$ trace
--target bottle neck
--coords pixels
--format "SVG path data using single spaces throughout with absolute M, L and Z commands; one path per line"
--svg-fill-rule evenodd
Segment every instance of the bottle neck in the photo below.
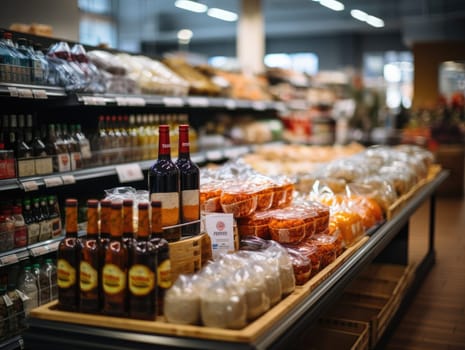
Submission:
M 78 228 L 77 221 L 77 202 L 72 202 L 74 203 L 67 203 L 66 206 L 66 236 L 72 237 L 76 237 L 77 235 Z
M 189 133 L 189 129 L 187 125 L 180 125 L 179 130 L 179 158 L 190 158 L 190 152 Z
M 144 208 L 146 209 L 139 209 L 138 222 L 137 240 L 138 239 L 147 239 L 149 236 L 149 217 L 148 208 Z
M 111 215 L 110 220 L 111 220 L 110 227 L 110 233 L 112 238 L 115 239 L 120 239 L 122 235 L 122 219 L 121 206 L 117 205 L 112 205 L 111 211 Z
M 133 225 L 133 210 L 132 203 L 130 206 L 124 205 L 123 208 L 123 235 L 126 237 L 133 237 L 133 230 L 134 232 Z
M 98 236 L 98 208 L 96 207 L 88 207 L 87 218 L 88 222 L 87 223 L 87 236 L 92 236 L 90 237 Z
M 159 130 L 159 139 L 158 158 L 161 159 L 171 159 L 170 134 L 169 136 L 169 126 L 165 125 L 160 125 Z

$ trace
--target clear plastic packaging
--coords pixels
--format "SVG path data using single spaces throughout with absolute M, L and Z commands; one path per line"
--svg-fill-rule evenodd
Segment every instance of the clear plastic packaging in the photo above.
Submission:
M 222 206 L 221 208 L 220 198 L 222 191 L 222 182 L 213 180 L 209 180 L 211 181 L 206 181 L 200 185 L 200 207 L 202 211 L 207 212 L 222 212 Z
M 210 327 L 236 329 L 242 328 L 246 325 L 247 319 L 247 304 L 245 290 L 235 284 L 233 280 L 221 279 L 212 283 L 203 292 L 201 296 L 201 318 L 204 325 Z
M 293 292 L 295 288 L 295 278 L 292 263 L 286 249 L 278 243 L 274 241 L 270 241 L 270 245 L 264 252 L 269 256 L 277 260 L 278 262 L 282 291 L 283 296 L 287 295 Z
M 349 247 L 355 243 L 360 238 L 365 234 L 365 230 L 362 223 L 362 220 L 359 214 L 353 211 L 347 210 L 341 210 L 332 214 L 330 220 L 330 226 L 335 225 L 339 230 L 342 236 L 345 243 L 346 247 Z
M 228 184 L 224 186 L 220 199 L 221 207 L 225 213 L 233 213 L 234 217 L 239 218 L 248 216 L 254 213 L 257 207 L 257 194 L 259 191 L 256 186 L 247 184 L 233 183 L 235 184 Z
M 268 211 L 263 212 L 256 212 L 250 216 L 245 218 L 240 218 L 237 220 L 237 224 L 240 237 L 252 236 L 256 236 L 265 239 L 270 239 L 270 234 L 268 225 L 271 219 L 272 212 Z
M 166 291 L 164 298 L 164 315 L 167 321 L 171 323 L 196 325 L 200 323 L 200 296 L 205 287 L 201 284 L 206 284 L 197 275 L 179 275 L 177 279 L 173 284 L 171 288 Z
M 283 208 L 287 206 L 292 202 L 294 189 L 295 187 L 294 183 L 289 177 L 283 176 L 278 176 L 273 178 L 274 183 L 275 182 L 273 199 L 271 207 L 272 209 Z
M 312 270 L 312 266 L 311 262 L 308 257 L 307 257 L 296 250 L 288 247 L 288 253 L 292 263 L 296 284 L 297 285 L 302 285 L 306 283 L 310 279 Z
M 318 254 L 318 250 L 315 245 L 306 241 L 296 245 L 286 245 L 287 250 L 295 250 L 300 254 L 306 257 L 310 260 L 311 266 L 311 271 L 310 278 L 317 274 L 320 271 L 321 259 L 320 255 Z
M 306 220 L 308 217 L 305 212 L 293 210 L 292 208 L 274 210 L 269 225 L 270 234 L 272 239 L 280 243 L 297 243 L 303 240 L 306 236 L 308 227 Z
M 314 235 L 309 242 L 317 247 L 320 258 L 320 269 L 324 268 L 336 260 L 337 254 L 338 249 L 342 249 L 337 246 L 337 237 L 324 234 L 320 234 L 318 235 Z

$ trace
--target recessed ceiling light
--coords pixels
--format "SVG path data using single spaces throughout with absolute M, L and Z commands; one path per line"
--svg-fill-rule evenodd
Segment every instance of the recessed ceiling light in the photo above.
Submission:
M 371 15 L 367 17 L 366 22 L 370 25 L 374 27 L 381 28 L 379 27 L 384 27 L 384 21 L 378 17 L 372 16 Z
M 332 10 L 336 11 L 340 11 L 344 10 L 344 4 L 336 0 L 321 0 L 319 1 L 321 5 L 326 7 Z
M 207 15 L 221 20 L 232 22 L 237 21 L 238 17 L 236 13 L 229 11 L 217 8 L 211 8 L 207 10 Z
M 356 9 L 354 9 L 350 11 L 351 16 L 356 19 L 363 22 L 367 22 L 366 21 L 368 17 L 368 15 L 366 12 Z
M 176 6 L 175 7 L 193 12 L 199 13 L 203 13 L 207 11 L 208 7 L 206 5 L 199 3 L 195 1 L 187 0 L 176 0 L 174 4 Z

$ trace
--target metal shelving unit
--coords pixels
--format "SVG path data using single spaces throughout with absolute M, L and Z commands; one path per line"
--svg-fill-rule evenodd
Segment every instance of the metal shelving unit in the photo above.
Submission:
M 55 322 L 32 318 L 30 322 L 30 327 L 24 334 L 26 343 L 34 344 L 34 348 L 39 350 L 66 345 L 68 349 L 92 349 L 105 343 L 105 348 L 118 350 L 127 349 L 160 349 L 187 348 L 185 349 L 284 349 L 289 347 L 300 333 L 310 327 L 318 318 L 342 293 L 344 289 L 365 266 L 385 252 L 390 250 L 391 245 L 398 239 L 408 239 L 408 224 L 410 216 L 424 203 L 429 201 L 430 208 L 429 249 L 421 262 L 417 267 L 414 280 L 407 294 L 416 289 L 435 262 L 434 237 L 435 207 L 435 191 L 448 175 L 448 171 L 442 171 L 436 178 L 421 188 L 406 204 L 401 211 L 390 220 L 381 225 L 370 237 L 368 241 L 310 294 L 298 304 L 290 308 L 285 315 L 253 343 L 227 342 L 212 340 L 198 339 L 113 330 L 102 326 L 98 328 L 62 322 Z M 406 258 L 400 255 L 400 260 Z

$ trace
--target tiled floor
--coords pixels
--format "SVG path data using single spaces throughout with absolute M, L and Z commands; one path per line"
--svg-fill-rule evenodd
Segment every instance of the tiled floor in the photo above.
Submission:
M 386 350 L 454 350 L 465 349 L 465 199 L 454 199 L 438 198 L 436 209 L 436 264 L 426 278 L 398 326 L 386 346 Z M 410 228 L 412 233 L 410 243 L 410 261 L 415 262 L 427 248 L 425 243 L 428 226 L 428 212 L 426 204 L 412 217 Z

